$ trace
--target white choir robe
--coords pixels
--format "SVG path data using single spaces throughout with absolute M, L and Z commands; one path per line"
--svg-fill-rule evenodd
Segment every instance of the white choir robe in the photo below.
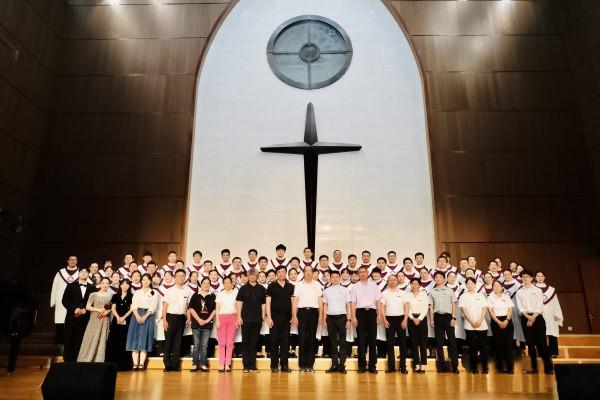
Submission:
M 188 303 L 188 306 L 192 296 L 196 293 L 197 293 L 198 287 L 196 286 L 195 288 L 189 285 L 189 284 L 185 286 L 188 290 L 188 296 L 187 305 Z M 192 330 L 191 325 L 184 328 L 183 336 L 189 336 L 193 334 Z M 186 317 L 187 319 L 187 315 L 186 313 Z
M 50 307 L 55 307 L 55 316 L 54 320 L 55 324 L 63 324 L 65 321 L 67 311 L 62 303 L 63 294 L 68 284 L 78 280 L 78 272 L 76 272 L 72 275 L 69 275 L 64 266 L 56 274 L 53 281 L 50 298 Z
M 563 322 L 564 320 L 562 310 L 554 287 L 543 284 L 543 286 L 538 284 L 537 286 L 543 291 L 543 300 L 544 302 L 542 315 L 546 324 L 546 335 L 549 336 L 559 337 L 559 327 L 563 326 Z
M 486 299 L 486 302 L 489 295 L 493 294 L 493 286 L 488 288 L 484 285 L 483 284 L 480 288 L 481 293 L 483 294 Z M 485 314 L 485 319 L 488 327 L 487 332 L 487 336 L 489 337 L 493 336 L 491 328 L 491 317 L 489 313 L 489 312 Z
M 118 271 L 122 278 L 123 279 L 130 279 L 129 275 L 130 275 L 129 269 L 124 266 L 120 268 L 119 267 Z
M 387 265 L 382 273 L 382 278 L 387 281 L 390 275 L 396 275 L 402 269 L 399 265 L 395 264 L 397 265 Z
M 347 267 L 347 265 L 346 263 L 342 261 L 340 264 L 335 264 L 337 263 L 331 262 L 329 265 L 329 267 L 331 271 L 337 271 L 341 273 L 341 271 Z
M 154 337 L 156 341 L 165 341 L 165 333 L 163 327 L 162 313 L 163 307 L 163 297 L 159 291 L 158 296 L 158 305 L 155 316 L 155 332 Z
M 466 334 L 464 328 L 464 320 L 461 309 L 458 306 L 458 300 L 464 292 L 460 284 L 453 287 L 448 284 L 445 285 L 453 290 L 456 295 L 457 301 L 455 304 L 456 306 L 456 314 L 455 333 L 455 338 L 460 339 L 466 340 Z
M 520 313 L 517 305 L 516 298 L 516 294 L 522 285 L 518 281 L 514 280 L 509 284 L 505 283 L 503 285 L 506 294 L 508 294 L 511 299 L 513 303 L 512 318 L 514 328 L 513 332 L 514 332 L 513 336 L 514 340 L 518 340 L 523 343 L 525 340 L 523 329 L 520 322 Z

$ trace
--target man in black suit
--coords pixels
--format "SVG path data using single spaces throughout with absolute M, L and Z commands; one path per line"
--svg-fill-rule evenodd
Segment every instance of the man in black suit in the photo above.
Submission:
M 89 271 L 87 267 L 81 267 L 78 273 L 78 280 L 68 285 L 63 295 L 62 302 L 67 311 L 64 329 L 64 344 L 63 359 L 67 362 L 76 362 L 89 317 L 89 313 L 86 309 L 86 305 L 89 297 L 96 289 L 94 285 L 88 283 L 88 279 Z

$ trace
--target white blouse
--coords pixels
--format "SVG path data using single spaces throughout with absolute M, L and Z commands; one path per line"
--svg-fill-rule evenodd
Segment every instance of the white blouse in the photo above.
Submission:
M 492 310 L 497 317 L 504 317 L 508 315 L 509 308 L 514 308 L 514 305 L 510 297 L 505 293 L 503 293 L 499 296 L 493 293 L 488 296 L 487 303 L 489 309 Z
M 485 296 L 481 293 L 476 293 L 466 292 L 462 294 L 459 300 L 458 307 L 465 310 L 469 317 L 475 320 L 479 319 L 481 315 L 483 309 L 487 309 L 487 302 Z M 475 328 L 471 325 L 464 315 L 464 326 L 465 330 L 475 330 L 482 331 L 488 329 L 487 323 L 484 317 L 481 324 L 479 327 Z
M 132 299 L 132 303 L 131 310 L 142 309 L 147 309 L 150 314 L 155 313 L 158 306 L 159 296 L 158 291 L 151 289 L 147 291 L 149 292 L 144 292 L 144 289 L 140 289 L 135 292 Z
M 415 314 L 419 314 L 418 319 L 422 321 L 427 315 L 429 307 L 429 301 L 427 293 L 423 290 L 419 290 L 419 292 L 416 296 L 411 292 L 407 295 L 407 299 L 409 304 L 409 314 L 411 318 Z
M 237 289 L 233 289 L 229 291 L 223 290 L 217 294 L 215 302 L 219 305 L 219 314 L 236 314 L 237 310 L 236 309 L 236 298 L 238 293 Z

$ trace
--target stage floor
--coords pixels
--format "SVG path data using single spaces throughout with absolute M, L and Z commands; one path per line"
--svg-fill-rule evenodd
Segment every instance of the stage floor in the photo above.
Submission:
M 118 373 L 116 399 L 139 400 L 185 399 L 194 397 L 205 400 L 236 400 L 240 399 L 263 400 L 271 399 L 310 400 L 322 399 L 333 400 L 341 399 L 348 400 L 369 399 L 388 400 L 406 396 L 412 400 L 425 399 L 557 399 L 554 376 L 523 374 L 519 371 L 513 375 L 497 375 L 492 372 L 488 375 L 473 375 L 463 372 L 459 375 L 440 374 L 430 371 L 421 375 L 411 373 L 407 375 L 378 373 L 374 375 L 351 372 L 345 375 L 325 373 L 321 371 L 314 373 L 273 373 L 265 371 L 254 374 L 247 374 L 237 371 L 230 373 L 221 373 L 214 371 L 207 373 L 192 373 L 188 371 L 164 373 L 158 370 L 149 370 L 142 372 L 132 372 Z M 0 375 L 0 399 L 42 399 L 40 386 L 48 370 L 21 368 L 12 376 Z

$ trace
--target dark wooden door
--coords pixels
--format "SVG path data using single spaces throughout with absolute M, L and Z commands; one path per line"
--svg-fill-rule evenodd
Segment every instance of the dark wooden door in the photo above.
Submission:
M 596 334 L 600 334 L 600 260 L 581 260 L 580 265 L 581 273 L 587 310 L 587 314 L 591 333 Z

